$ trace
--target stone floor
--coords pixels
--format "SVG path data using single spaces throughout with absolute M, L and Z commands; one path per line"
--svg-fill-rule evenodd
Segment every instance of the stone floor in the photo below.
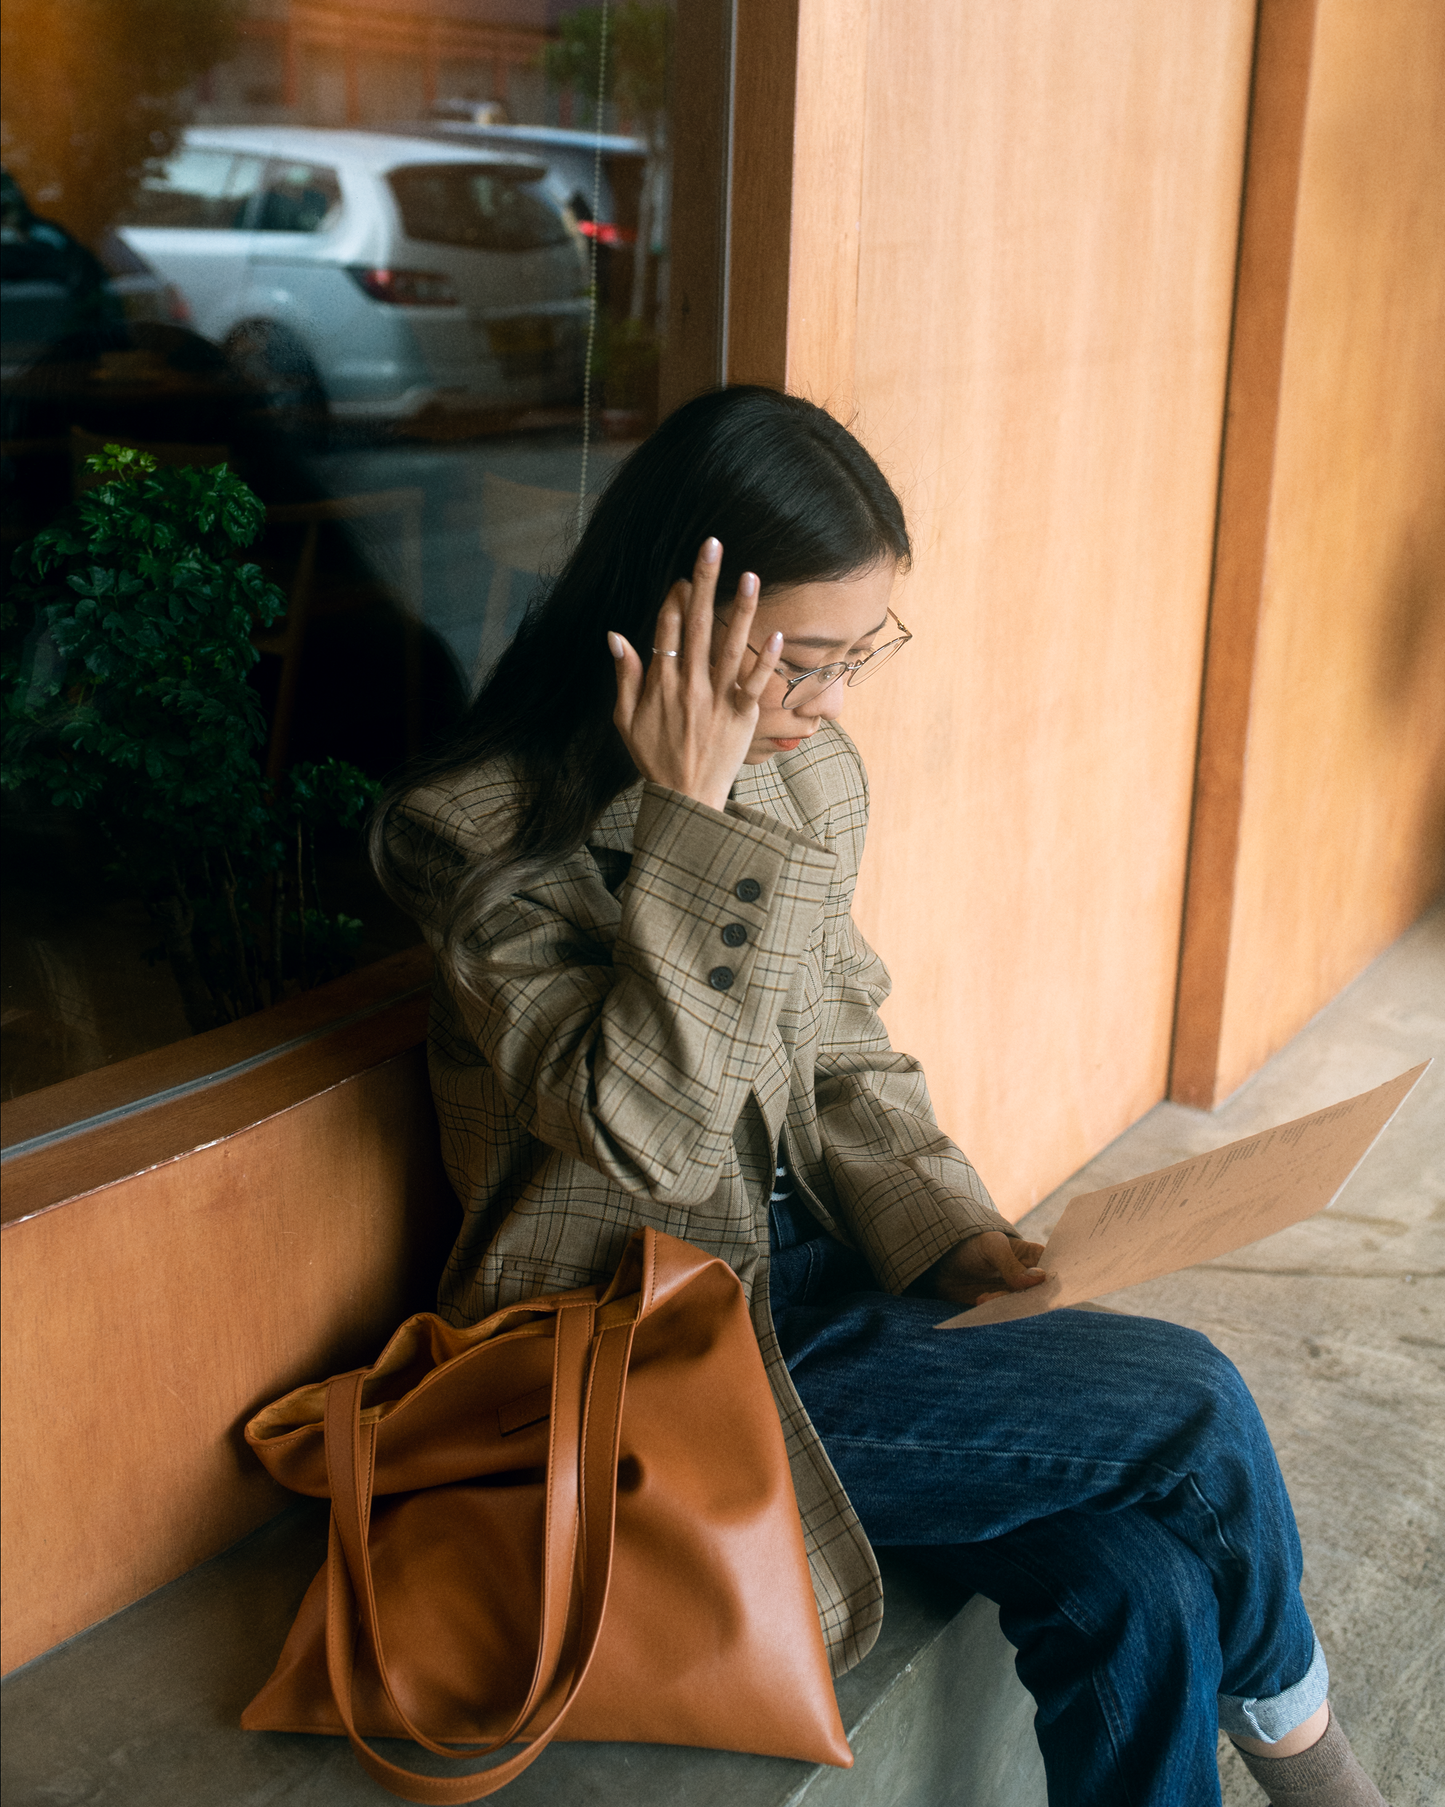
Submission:
M 1041 1240 L 1073 1195 L 1165 1165 L 1365 1090 L 1432 1055 L 1437 1060 L 1330 1211 L 1229 1256 L 1107 1297 L 1113 1309 L 1163 1317 L 1202 1330 L 1238 1364 L 1261 1406 L 1294 1501 L 1305 1550 L 1304 1594 L 1331 1666 L 1333 1703 L 1360 1756 L 1393 1807 L 1441 1807 L 1445 1800 L 1445 1270 L 1445 907 L 1437 907 L 1375 962 L 1222 1107 L 1210 1114 L 1167 1103 L 1157 1106 L 1022 1221 Z M 1263 1797 L 1227 1744 L 1220 1755 L 1225 1807 L 1256 1807 Z

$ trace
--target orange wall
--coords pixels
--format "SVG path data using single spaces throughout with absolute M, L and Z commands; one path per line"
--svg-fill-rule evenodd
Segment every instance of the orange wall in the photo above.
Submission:
M 243 1447 L 242 1426 L 259 1407 L 303 1381 L 373 1358 L 403 1313 L 429 1302 L 457 1210 L 441 1168 L 422 1045 L 426 1004 L 387 1019 L 401 1050 L 338 1083 L 323 1043 L 302 1051 L 286 1106 L 239 1131 L 225 1130 L 159 1165 L 45 1208 L 45 1157 L 21 1157 L 7 1176 L 7 1207 L 20 1208 L 31 1181 L 40 1186 L 40 1208 L 3 1228 L 3 1359 L 0 1363 L 6 1463 L 3 1509 L 4 1593 L 0 1667 L 7 1671 L 211 1556 L 292 1502 Z M 197 1109 L 274 1108 L 275 1072 L 267 1067 L 202 1095 Z M 149 1112 L 159 1147 L 178 1106 Z M 363 1033 L 343 1026 L 341 1036 L 359 1063 Z
M 1217 963 L 1219 1033 L 1177 1075 L 1176 1093 L 1206 1104 L 1229 1093 L 1419 913 L 1445 877 L 1445 177 L 1445 8 L 1433 0 L 1319 0 L 1304 122 L 1267 532 L 1259 596 L 1234 868 L 1226 874 L 1227 956 Z
M 1163 1095 L 1169 1056 L 1229 336 L 1254 14 L 1246 0 L 1099 0 L 1085 8 L 1069 0 L 800 0 L 786 379 L 854 423 L 904 495 L 918 554 L 897 606 L 918 638 L 885 677 L 851 695 L 847 717 L 873 776 L 873 823 L 857 911 L 896 979 L 887 1019 L 896 1043 L 924 1059 L 941 1120 L 974 1158 L 1003 1209 L 1016 1217 Z

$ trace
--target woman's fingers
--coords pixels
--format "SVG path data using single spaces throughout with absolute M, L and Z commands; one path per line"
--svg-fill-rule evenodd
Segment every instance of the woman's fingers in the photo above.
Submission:
M 748 655 L 748 644 L 755 624 L 760 584 L 757 575 L 746 571 L 740 578 L 737 592 L 728 614 L 726 628 L 714 667 L 714 681 L 719 691 L 731 691 L 737 683 Z
M 617 672 L 618 692 L 614 720 L 641 775 L 715 809 L 723 809 L 756 725 L 759 700 L 781 652 L 781 636 L 773 635 L 760 655 L 747 654 L 760 585 L 750 573 L 740 584 L 737 605 L 725 631 L 719 635 L 715 611 L 723 548 L 714 536 L 700 548 L 691 579 L 678 579 L 667 592 L 642 659 L 617 633 L 609 637 Z
M 683 656 L 691 679 L 706 682 L 711 648 L 717 583 L 722 554 L 721 544 L 715 536 L 710 536 L 700 549 L 695 564 L 685 618 Z
M 661 659 L 674 666 L 680 663 L 684 644 L 684 615 L 689 603 L 692 586 L 684 580 L 679 580 L 669 591 L 657 618 L 652 649 L 654 666 Z
M 1003 1246 L 989 1251 L 996 1271 L 1010 1290 L 1021 1290 L 1041 1283 L 1046 1276 L 1031 1263 L 1037 1256 L 1030 1257 L 1027 1251 L 1036 1248 L 1042 1253 L 1041 1247 L 1000 1235 L 999 1240 Z
M 747 676 L 736 684 L 736 692 L 749 706 L 760 705 L 763 692 L 776 668 L 783 642 L 782 633 L 774 631 L 764 642 L 752 664 Z
M 614 722 L 624 733 L 629 729 L 640 698 L 644 677 L 642 663 L 638 655 L 622 635 L 609 631 L 607 638 L 609 649 L 616 663 L 617 701 L 614 713 Z

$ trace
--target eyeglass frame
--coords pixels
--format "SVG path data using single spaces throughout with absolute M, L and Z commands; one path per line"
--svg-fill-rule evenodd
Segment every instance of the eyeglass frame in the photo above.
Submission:
M 898 635 L 871 650 L 858 661 L 833 661 L 808 671 L 801 672 L 795 678 L 788 680 L 781 706 L 787 708 L 789 699 L 798 685 L 827 671 L 836 671 L 838 675 L 830 679 L 817 692 L 818 697 L 842 678 L 851 688 L 855 682 L 854 675 L 878 655 L 891 647 L 902 649 L 914 636 L 891 607 L 886 609 L 886 616 L 891 618 L 901 631 Z M 749 644 L 747 649 L 759 657 L 758 651 Z

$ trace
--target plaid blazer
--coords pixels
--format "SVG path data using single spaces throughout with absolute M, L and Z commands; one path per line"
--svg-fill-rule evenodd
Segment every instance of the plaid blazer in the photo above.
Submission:
M 786 1372 L 768 1308 L 769 1196 L 779 1143 L 818 1222 L 864 1254 L 883 1289 L 899 1293 L 956 1244 L 982 1229 L 1007 1229 L 966 1157 L 938 1130 L 919 1063 L 892 1050 L 877 1012 L 890 980 L 849 915 L 868 815 L 862 760 L 844 731 L 827 722 L 794 752 L 742 770 L 725 814 L 648 782 L 622 793 L 602 816 L 582 850 L 499 905 L 476 932 L 484 963 L 476 994 L 437 982 L 428 1051 L 447 1168 L 463 1205 L 463 1224 L 440 1288 L 441 1313 L 462 1325 L 527 1296 L 585 1285 L 612 1272 L 633 1229 L 648 1223 L 727 1260 L 743 1282 L 785 1432 L 821 1619 L 836 1674 L 869 1650 L 881 1624 L 882 1591 L 871 1547 Z M 512 774 L 493 763 L 409 796 L 394 843 L 416 869 L 474 858 L 502 836 L 519 798 Z

